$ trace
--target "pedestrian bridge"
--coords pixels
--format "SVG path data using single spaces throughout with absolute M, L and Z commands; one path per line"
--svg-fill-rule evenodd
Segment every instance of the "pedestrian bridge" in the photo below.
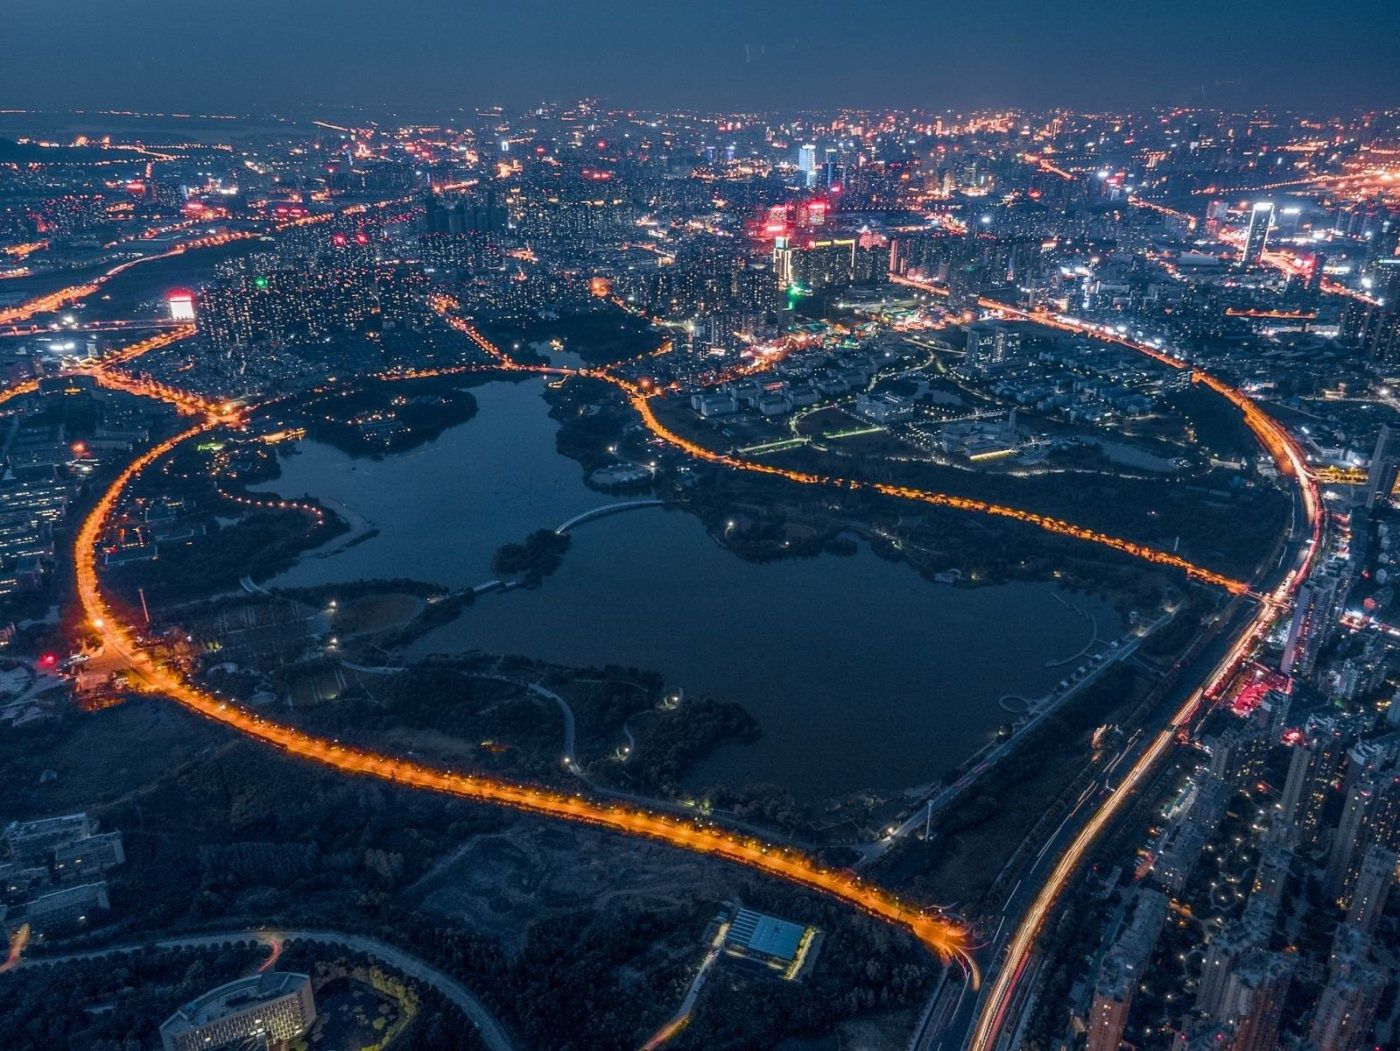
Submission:
M 555 528 L 554 532 L 561 535 L 566 533 L 576 526 L 592 519 L 637 508 L 662 506 L 663 501 L 654 499 L 619 502 L 602 506 L 581 513 L 569 519 Z

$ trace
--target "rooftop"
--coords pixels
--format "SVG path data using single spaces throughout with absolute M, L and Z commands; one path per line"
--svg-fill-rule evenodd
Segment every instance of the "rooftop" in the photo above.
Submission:
M 787 961 L 794 960 L 806 928 L 799 925 L 746 909 L 740 909 L 736 915 L 725 941 L 728 948 Z
M 176 1034 L 205 1025 L 227 1016 L 239 1013 L 252 1006 L 293 994 L 310 978 L 303 974 L 273 971 L 241 978 L 217 987 L 181 1007 L 160 1027 L 164 1033 Z

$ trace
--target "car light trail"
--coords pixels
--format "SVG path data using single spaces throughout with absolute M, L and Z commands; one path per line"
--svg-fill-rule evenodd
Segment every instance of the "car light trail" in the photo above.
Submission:
M 976 1051 L 987 1051 L 994 1046 L 1013 1001 L 1015 990 L 1028 968 L 1035 945 L 1063 891 L 1100 836 L 1177 740 L 1177 734 L 1192 724 L 1202 701 L 1218 693 L 1307 577 L 1321 546 L 1323 518 L 1318 490 L 1299 447 L 1283 427 L 1242 392 L 1207 372 L 1192 372 L 1192 380 L 1223 396 L 1240 410 L 1248 427 L 1284 475 L 1295 479 L 1312 535 L 1302 546 L 1297 562 L 1270 596 L 1264 597 L 1255 616 L 1200 688 L 1196 689 L 1080 830 L 1053 868 L 1008 944 L 1006 953 L 984 1000 L 968 1045 Z M 1145 344 L 1115 336 L 1108 336 L 1089 326 L 1012 308 L 990 301 L 980 304 L 1054 327 L 1080 332 L 1138 351 L 1172 367 L 1185 369 L 1185 364 Z
M 886 922 L 903 927 L 946 961 L 956 957 L 971 964 L 965 927 L 938 914 L 906 903 L 850 874 L 825 868 L 800 853 L 683 817 L 594 800 L 548 788 L 438 769 L 402 758 L 345 746 L 263 718 L 198 688 L 155 659 L 113 612 L 100 590 L 96 551 L 125 491 L 143 471 L 183 443 L 214 428 L 226 418 L 211 415 L 140 454 L 115 478 L 83 522 L 74 545 L 77 591 L 88 623 L 111 649 L 123 657 L 145 690 L 169 697 L 190 710 L 284 752 L 347 773 L 377 777 L 390 782 L 651 839 L 694 852 L 714 856 L 840 899 Z
M 0 974 L 15 969 L 21 961 L 22 956 L 29 943 L 31 931 L 29 923 L 22 923 L 15 931 L 10 939 L 6 958 L 0 965 Z

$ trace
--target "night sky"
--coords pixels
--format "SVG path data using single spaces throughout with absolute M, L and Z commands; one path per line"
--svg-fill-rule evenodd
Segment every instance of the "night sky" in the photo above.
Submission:
M 229 111 L 355 106 L 406 114 L 597 95 L 623 106 L 762 109 L 843 104 L 929 107 L 1068 106 L 1086 109 L 1187 102 L 1327 108 L 1400 104 L 1400 0 L 1158 0 L 968 0 L 953 5 L 933 0 L 764 0 L 547 2 L 539 0 L 226 0 L 209 4 L 163 0 L 0 0 L 0 107 L 124 107 Z

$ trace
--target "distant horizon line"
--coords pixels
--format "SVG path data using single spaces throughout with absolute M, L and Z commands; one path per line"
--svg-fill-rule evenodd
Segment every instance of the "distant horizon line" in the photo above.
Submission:
M 935 108 L 928 104 L 841 104 L 768 107 L 631 104 L 594 94 L 569 97 L 542 98 L 530 103 L 495 103 L 449 107 L 428 103 L 381 107 L 345 102 L 249 103 L 231 112 L 221 107 L 169 108 L 136 107 L 110 103 L 75 105 L 29 105 L 0 103 L 0 117 L 66 115 L 188 119 L 236 120 L 253 118 L 306 119 L 338 111 L 354 113 L 376 120 L 461 116 L 529 116 L 543 107 L 566 108 L 586 103 L 598 106 L 600 114 L 613 116 L 626 113 L 726 117 L 790 117 L 807 115 L 903 113 L 958 117 L 991 114 L 1102 116 L 1132 116 L 1148 113 L 1195 112 L 1234 116 L 1260 114 L 1342 118 L 1357 118 L 1375 115 L 1400 115 L 1400 101 L 1326 106 L 1314 104 L 1284 103 L 1235 104 L 1185 103 L 1118 104 L 1109 106 L 1079 107 L 1067 104 L 984 104 Z

